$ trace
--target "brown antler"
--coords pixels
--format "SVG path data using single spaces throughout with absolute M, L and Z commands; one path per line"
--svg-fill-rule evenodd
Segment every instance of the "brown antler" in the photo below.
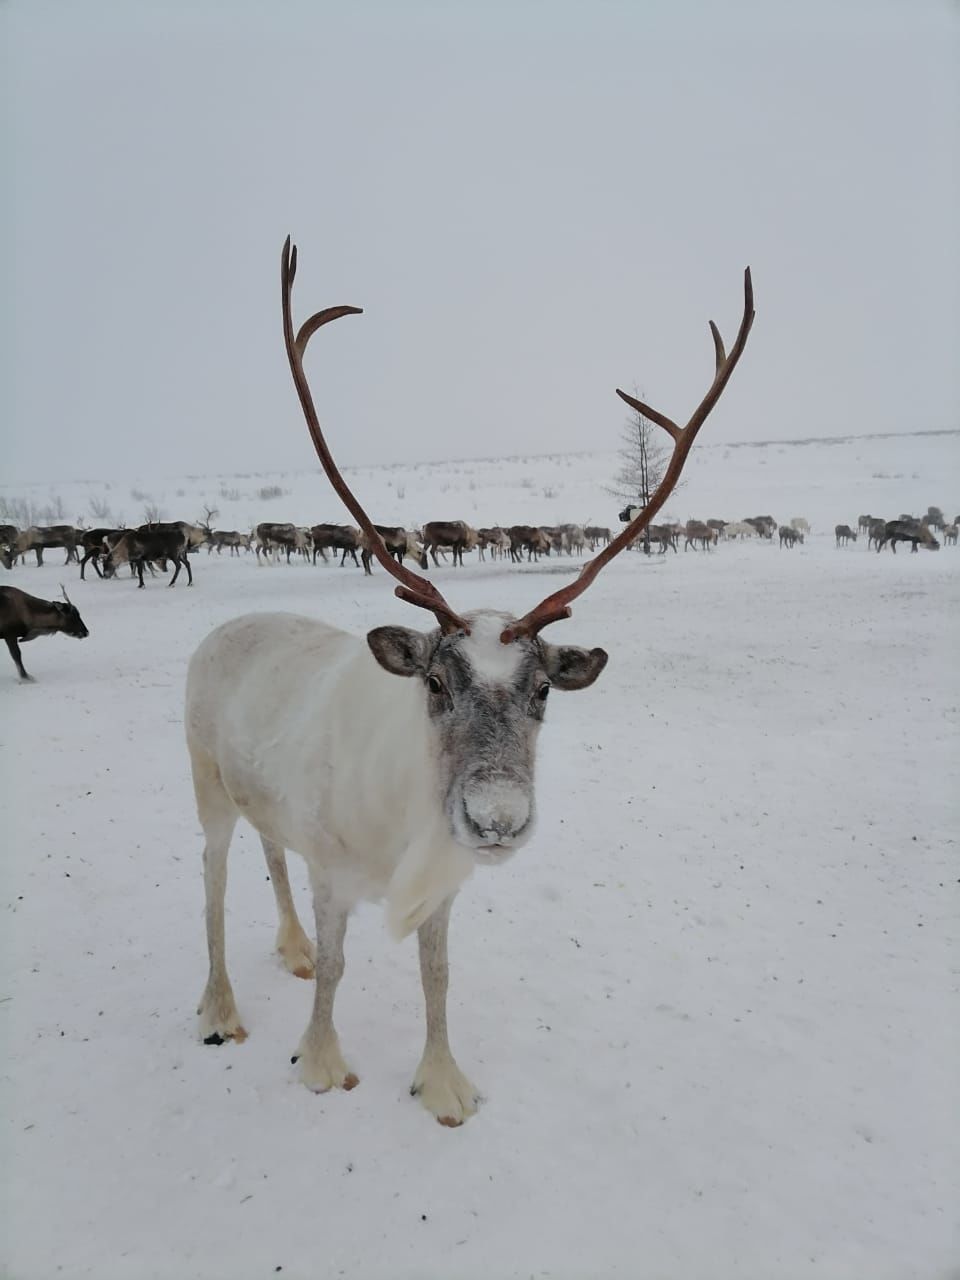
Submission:
M 361 308 L 346 306 L 326 308 L 307 319 L 294 337 L 291 309 L 291 293 L 297 265 L 297 251 L 288 235 L 283 246 L 281 273 L 284 340 L 293 377 L 314 446 L 328 479 L 369 540 L 370 549 L 385 569 L 400 582 L 394 593 L 405 601 L 433 612 L 443 632 L 470 631 L 467 623 L 455 614 L 432 583 L 399 564 L 390 556 L 380 535 L 338 470 L 323 436 L 303 366 L 303 356 L 310 338 L 324 324 L 346 315 L 363 313 Z
M 663 505 L 676 485 L 696 436 L 724 389 L 743 351 L 755 316 L 751 274 L 748 266 L 744 274 L 744 311 L 736 341 L 728 357 L 716 325 L 710 321 L 716 356 L 716 371 L 713 383 L 684 428 L 680 427 L 668 417 L 619 389 L 617 393 L 628 405 L 667 431 L 674 441 L 674 451 L 664 476 L 647 505 L 601 553 L 587 563 L 573 582 L 545 599 L 521 619 L 501 634 L 502 643 L 509 643 L 518 637 L 534 635 L 547 625 L 571 615 L 570 602 L 587 589 L 604 566 L 637 537 Z

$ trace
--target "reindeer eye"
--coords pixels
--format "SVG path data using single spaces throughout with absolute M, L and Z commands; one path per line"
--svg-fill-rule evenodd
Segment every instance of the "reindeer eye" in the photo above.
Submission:
M 430 675 L 428 678 L 428 687 L 433 694 L 440 694 L 445 690 L 442 682 L 436 675 Z
M 541 701 L 545 701 L 547 698 L 551 687 L 549 682 L 544 682 L 537 688 L 537 696 Z

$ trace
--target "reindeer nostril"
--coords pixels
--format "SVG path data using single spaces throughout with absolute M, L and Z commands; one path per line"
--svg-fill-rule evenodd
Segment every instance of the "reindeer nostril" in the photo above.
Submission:
M 513 781 L 506 783 L 501 780 L 489 780 L 465 790 L 463 806 L 466 819 L 478 839 L 487 844 L 497 844 L 515 840 L 530 824 L 532 807 L 529 792 Z

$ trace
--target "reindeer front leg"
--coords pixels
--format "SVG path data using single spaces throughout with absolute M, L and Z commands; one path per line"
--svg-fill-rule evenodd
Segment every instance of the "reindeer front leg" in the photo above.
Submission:
M 328 877 L 311 864 L 310 873 L 313 892 L 316 927 L 316 981 L 314 1005 L 311 1019 L 292 1061 L 300 1063 L 300 1076 L 302 1083 L 315 1092 L 323 1092 L 335 1087 L 349 1090 L 357 1085 L 358 1079 L 343 1060 L 332 1017 L 335 993 L 344 969 L 343 945 L 349 909 L 335 899 Z
M 16 638 L 8 637 L 6 640 L 7 647 L 16 665 L 21 681 L 33 682 L 33 677 L 28 674 L 23 664 L 19 645 Z
M 426 1042 L 424 1052 L 411 1087 L 411 1094 L 419 1097 L 423 1105 L 445 1126 L 457 1127 L 477 1110 L 477 1090 L 460 1070 L 453 1057 L 448 1042 L 446 1015 L 446 1002 L 448 983 L 447 941 L 449 916 L 453 900 L 451 896 L 419 927 L 418 933 L 421 974 L 426 1006 Z

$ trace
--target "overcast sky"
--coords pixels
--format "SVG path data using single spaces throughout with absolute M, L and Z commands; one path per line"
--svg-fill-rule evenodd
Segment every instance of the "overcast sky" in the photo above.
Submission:
M 306 364 L 334 455 L 345 464 L 615 448 L 623 414 L 613 388 L 639 386 L 662 411 L 684 419 L 712 378 L 711 317 L 731 341 L 742 309 L 742 267 L 753 266 L 758 318 L 745 356 L 702 438 L 713 442 L 959 426 L 960 7 L 934 0 L 724 3 L 402 0 L 337 4 L 8 0 L 0 9 L 5 104 L 1 481 L 260 471 L 312 466 L 314 459 L 281 346 L 279 252 L 288 230 L 300 245 L 295 314 L 342 302 L 366 308 L 315 337 Z

